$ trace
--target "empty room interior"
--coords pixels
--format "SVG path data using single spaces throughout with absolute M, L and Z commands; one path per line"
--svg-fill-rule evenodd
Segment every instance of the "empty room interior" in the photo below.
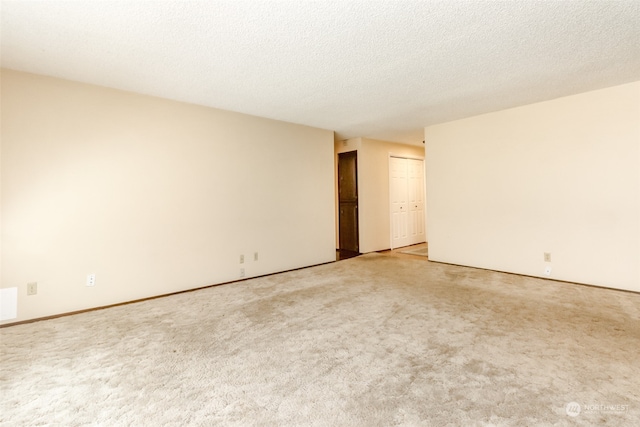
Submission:
M 0 425 L 365 425 L 640 425 L 640 8 L 638 1 L 510 2 L 458 1 L 316 1 L 197 2 L 1 1 L 0 142 Z

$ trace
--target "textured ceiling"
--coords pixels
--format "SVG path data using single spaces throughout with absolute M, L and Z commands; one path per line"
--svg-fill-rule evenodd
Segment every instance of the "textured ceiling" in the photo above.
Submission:
M 371 1 L 1 1 L 1 59 L 3 67 L 69 79 L 333 130 L 342 138 L 362 136 L 405 142 L 421 142 L 424 126 L 600 88 L 640 80 L 640 1 Z

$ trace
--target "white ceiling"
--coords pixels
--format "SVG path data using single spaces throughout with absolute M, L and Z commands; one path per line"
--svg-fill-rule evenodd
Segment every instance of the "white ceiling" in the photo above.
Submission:
M 361 136 L 421 144 L 424 126 L 605 87 L 640 80 L 640 0 L 623 1 L 315 1 L 1 1 L 1 67 L 42 74 L 328 129 L 336 131 L 340 139 Z

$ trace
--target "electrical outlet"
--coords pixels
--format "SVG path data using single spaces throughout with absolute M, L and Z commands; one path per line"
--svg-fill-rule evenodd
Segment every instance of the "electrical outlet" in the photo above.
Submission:
M 255 252 L 254 255 L 254 261 L 258 261 L 259 257 L 258 252 Z
M 245 270 L 246 269 L 242 268 L 240 270 L 240 276 L 241 278 L 245 277 Z
M 36 295 L 37 293 L 37 282 L 32 282 L 27 284 L 27 295 Z
M 550 276 L 551 274 L 552 269 L 550 265 L 547 265 L 545 268 L 544 274 L 547 276 Z
M 239 258 L 240 265 L 241 264 L 245 263 L 244 262 L 244 256 L 242 253 Z
M 95 286 L 95 281 L 96 279 L 95 274 L 88 274 L 87 277 L 86 286 L 91 287 Z
M 551 254 L 549 252 L 545 252 L 544 255 L 544 261 L 547 262 L 551 262 Z

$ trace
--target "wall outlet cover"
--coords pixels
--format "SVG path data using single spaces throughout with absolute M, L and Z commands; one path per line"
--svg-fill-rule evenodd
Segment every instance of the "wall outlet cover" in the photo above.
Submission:
M 32 295 L 36 295 L 38 290 L 37 287 L 37 282 L 32 282 L 27 284 L 27 295 L 31 296 Z

